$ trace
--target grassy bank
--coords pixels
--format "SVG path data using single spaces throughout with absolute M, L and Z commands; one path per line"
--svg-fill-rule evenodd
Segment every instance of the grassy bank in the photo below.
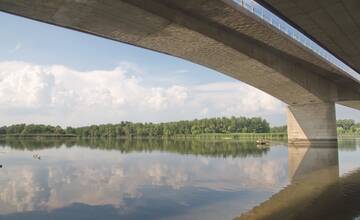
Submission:
M 192 135 L 182 136 L 178 135 L 174 137 L 180 138 L 179 137 L 207 139 L 245 139 L 247 140 L 258 139 L 280 140 L 288 138 L 286 133 L 224 133 L 207 133 L 203 134 Z
M 128 136 L 106 137 L 102 137 L 100 136 L 95 138 L 109 138 L 132 139 L 174 139 L 172 138 L 179 139 L 187 138 L 204 139 L 221 139 L 225 140 L 227 139 L 242 140 L 240 139 L 251 140 L 263 139 L 272 140 L 287 140 L 287 133 L 279 132 L 277 133 L 208 133 L 192 135 L 193 134 L 185 135 L 159 136 Z M 72 134 L 53 134 L 49 133 L 49 134 L 43 133 L 45 134 L 14 134 L 0 135 L 0 138 L 14 137 L 29 138 L 68 138 L 66 137 L 73 138 L 93 138 L 95 137 L 87 137 L 79 136 Z M 342 133 L 337 136 L 342 139 L 351 138 L 355 138 L 359 137 L 360 139 L 360 134 L 354 134 L 350 133 L 346 134 Z
M 186 138 L 209 139 L 245 139 L 249 140 L 254 139 L 286 139 L 288 134 L 284 133 L 225 133 L 227 134 L 221 133 L 204 133 L 206 134 L 186 135 L 161 136 L 160 137 L 156 136 L 148 136 L 144 137 L 140 136 L 126 136 L 110 137 L 113 138 L 165 138 Z M 77 136 L 73 134 L 9 134 L 5 135 L 0 135 L 0 137 L 45 137 L 43 138 L 50 137 L 70 137 L 85 138 L 89 138 L 87 137 Z
M 360 138 L 360 133 L 347 133 L 345 134 L 338 134 L 338 138 L 346 139 L 349 138 Z

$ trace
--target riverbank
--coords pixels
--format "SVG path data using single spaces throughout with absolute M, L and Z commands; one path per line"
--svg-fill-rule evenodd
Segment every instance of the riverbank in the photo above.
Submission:
M 265 139 L 271 139 L 269 140 L 278 139 L 287 139 L 287 133 L 225 133 L 227 134 L 221 133 L 204 133 L 206 134 L 187 135 L 183 135 L 161 136 L 128 136 L 106 137 L 99 136 L 97 137 L 79 136 L 72 134 L 14 134 L 0 135 L 0 137 L 4 138 L 9 137 L 9 138 L 18 137 L 25 137 L 23 138 L 29 137 L 38 138 L 36 137 L 42 138 L 40 137 L 49 138 L 64 138 L 68 137 L 75 138 L 119 138 L 124 139 L 128 138 L 135 139 L 153 139 L 153 138 L 157 139 L 180 138 L 187 138 L 210 139 Z
M 241 139 L 250 140 L 264 139 L 269 140 L 287 140 L 287 133 L 277 132 L 279 133 L 208 133 L 192 135 L 183 135 L 161 136 L 128 136 L 106 137 L 100 136 L 94 137 L 84 136 L 80 136 L 73 134 L 53 134 L 49 133 L 41 134 L 14 134 L 0 135 L 0 138 L 60 138 L 78 138 L 82 139 L 101 138 L 105 138 L 134 139 L 192 139 L 217 139 L 224 140 L 228 139 L 241 140 Z M 344 139 L 360 137 L 360 134 L 338 134 L 338 138 Z

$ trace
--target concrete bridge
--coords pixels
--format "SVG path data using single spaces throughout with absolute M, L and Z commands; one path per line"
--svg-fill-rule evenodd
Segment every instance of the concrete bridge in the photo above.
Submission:
M 301 0 L 293 0 L 289 1 L 285 0 L 255 0 L 260 4 L 269 9 L 278 16 L 282 17 L 286 21 L 302 31 L 323 47 L 331 51 L 340 59 L 359 72 L 360 70 L 360 44 L 359 40 L 360 34 L 360 17 L 359 13 L 360 9 L 360 2 L 357 0 L 335 0 L 323 1 Z
M 42 0 L 0 0 L 0 10 L 6 12 L 103 37 L 156 51 L 185 59 L 218 71 L 251 85 L 279 99 L 288 104 L 288 135 L 290 143 L 312 143 L 336 141 L 337 137 L 336 129 L 335 102 L 351 107 L 360 109 L 360 84 L 358 80 L 344 71 L 248 11 L 231 0 L 109 0 L 105 1 L 97 0 L 56 0 L 52 1 Z
M 267 200 L 243 214 L 234 220 L 263 220 L 267 219 L 278 220 L 282 220 L 286 219 L 297 220 L 307 219 L 311 220 L 326 219 L 330 220 L 334 219 L 356 219 L 360 210 L 360 188 L 358 187 L 360 183 L 360 168 L 341 177 L 339 175 L 338 150 L 332 147 L 326 148 L 298 147 L 289 145 L 288 159 L 289 167 L 288 171 L 290 184 Z

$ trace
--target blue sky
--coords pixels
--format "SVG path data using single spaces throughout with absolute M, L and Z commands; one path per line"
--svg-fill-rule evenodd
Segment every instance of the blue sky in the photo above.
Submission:
M 125 61 L 137 64 L 141 64 L 141 67 L 148 72 L 156 72 L 156 77 L 178 77 L 187 82 L 193 83 L 227 81 L 231 81 L 231 78 L 201 66 L 176 58 L 122 43 L 63 28 L 3 13 L 0 13 L 1 35 L 3 43 L 0 46 L 1 51 L 0 56 L 0 60 L 19 60 L 43 65 L 56 64 L 63 65 L 81 71 L 87 71 L 97 69 L 111 69 L 117 66 L 121 61 Z M 168 74 L 169 71 L 180 71 L 181 74 L 171 75 Z M 14 51 L 17 44 L 20 51 Z M 180 70 L 191 70 L 191 72 L 186 72 Z
M 276 99 L 252 87 L 210 69 L 180 59 L 106 39 L 6 14 L 0 12 L 0 34 L 2 42 L 0 46 L 0 125 L 10 124 L 23 122 L 28 123 L 40 123 L 78 126 L 96 123 L 115 123 L 122 120 L 139 121 L 153 121 L 157 122 L 220 116 L 263 116 L 274 125 L 286 124 L 285 105 Z M 337 118 L 353 118 L 360 121 L 360 113 L 344 107 L 337 107 Z

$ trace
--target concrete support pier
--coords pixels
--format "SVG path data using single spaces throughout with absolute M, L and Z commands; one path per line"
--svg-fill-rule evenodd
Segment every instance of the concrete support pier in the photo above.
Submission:
M 292 144 L 307 144 L 324 145 L 328 147 L 332 146 L 336 146 L 337 140 L 335 106 L 335 102 L 324 102 L 322 103 L 318 103 L 302 105 L 292 105 L 288 106 L 287 112 L 288 124 L 288 142 Z

